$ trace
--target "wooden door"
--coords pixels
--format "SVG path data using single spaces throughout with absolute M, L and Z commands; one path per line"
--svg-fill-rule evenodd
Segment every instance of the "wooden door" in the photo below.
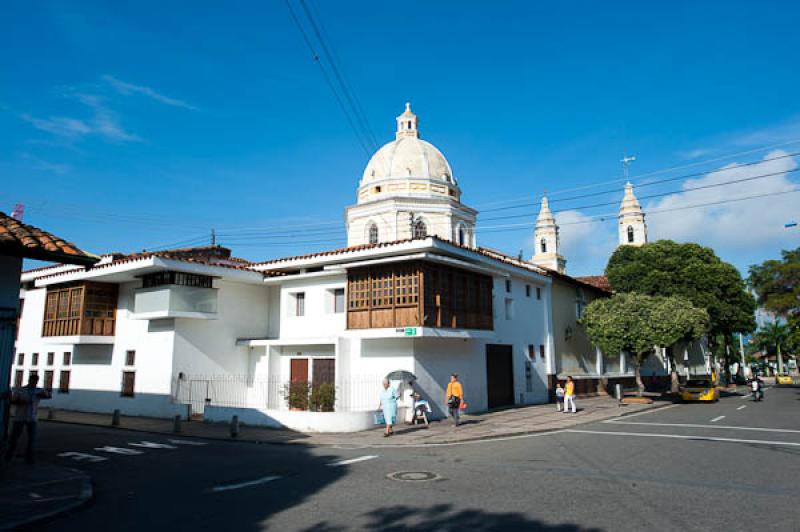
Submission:
M 313 372 L 312 383 L 315 386 L 326 383 L 331 384 L 335 383 L 335 359 L 314 359 L 313 361 L 312 374 Z
M 308 382 L 308 370 L 309 362 L 307 358 L 296 358 L 290 360 L 290 382 Z
M 514 399 L 513 363 L 512 346 L 508 345 L 500 345 L 488 344 L 486 348 L 487 390 L 488 408 L 490 409 L 514 405 Z

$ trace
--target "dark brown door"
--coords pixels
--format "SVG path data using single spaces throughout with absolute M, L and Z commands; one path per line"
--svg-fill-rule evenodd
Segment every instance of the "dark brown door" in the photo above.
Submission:
M 514 404 L 514 393 L 512 347 L 509 345 L 500 345 L 488 344 L 486 348 L 487 385 L 488 405 L 489 409 L 497 408 L 505 406 L 510 406 Z
M 296 359 L 291 359 L 290 366 L 290 382 L 308 382 L 308 369 L 309 361 L 305 358 L 298 358 Z
M 312 384 L 315 386 L 326 383 L 331 384 L 335 384 L 335 363 L 334 359 L 314 359 L 312 370 L 313 374 L 312 379 Z

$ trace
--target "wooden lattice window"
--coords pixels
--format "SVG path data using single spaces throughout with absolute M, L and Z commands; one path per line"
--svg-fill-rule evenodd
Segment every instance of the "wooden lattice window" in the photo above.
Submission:
M 371 283 L 372 308 L 384 308 L 391 307 L 393 303 L 392 271 L 374 271 Z
M 348 308 L 351 310 L 357 310 L 369 308 L 369 276 L 367 272 L 359 272 L 350 274 L 349 288 L 347 292 L 348 300 Z
M 401 268 L 395 274 L 394 283 L 395 289 L 394 294 L 396 306 L 410 306 L 417 305 L 419 298 L 418 276 L 416 270 L 405 268 Z

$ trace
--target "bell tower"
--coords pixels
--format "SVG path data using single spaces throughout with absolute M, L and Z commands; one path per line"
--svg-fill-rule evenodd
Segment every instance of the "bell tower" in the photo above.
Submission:
M 647 243 L 647 229 L 644 212 L 633 191 L 633 186 L 629 181 L 625 186 L 625 190 L 618 217 L 619 221 L 618 226 L 619 245 L 627 245 L 640 246 Z
M 549 208 L 547 197 L 542 196 L 540 212 L 537 218 L 534 233 L 534 254 L 531 260 L 532 263 L 558 272 L 563 274 L 566 270 L 566 259 L 559 253 L 560 243 L 559 230 L 554 217 Z

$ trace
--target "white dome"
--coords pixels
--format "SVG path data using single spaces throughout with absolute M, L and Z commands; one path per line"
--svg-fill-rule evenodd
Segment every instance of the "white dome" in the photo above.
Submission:
M 384 145 L 374 154 L 367 165 L 362 177 L 362 185 L 377 180 L 389 178 L 422 178 L 438 180 L 451 184 L 456 184 L 449 164 L 441 152 L 433 145 L 414 136 L 402 136 Z

